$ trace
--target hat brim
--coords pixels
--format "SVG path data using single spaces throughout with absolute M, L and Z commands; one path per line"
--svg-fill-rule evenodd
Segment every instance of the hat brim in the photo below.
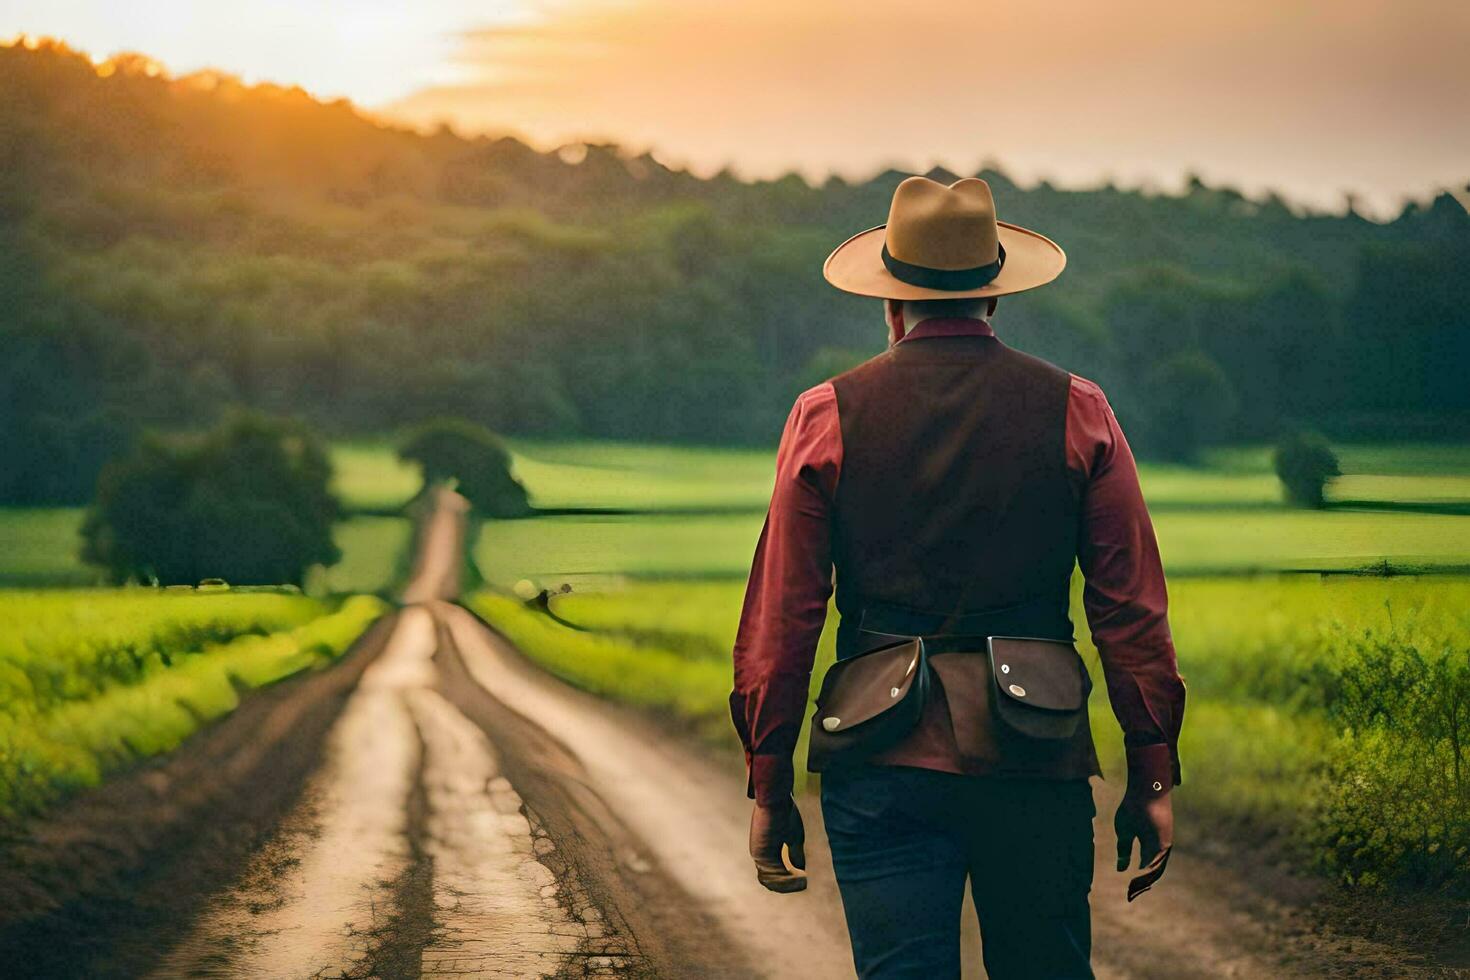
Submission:
M 1005 263 L 996 278 L 983 286 L 965 290 L 945 290 L 916 286 L 896 279 L 882 261 L 886 224 L 859 233 L 838 246 L 826 260 L 823 269 L 824 278 L 837 289 L 863 296 L 904 300 L 997 297 L 1022 292 L 1050 283 L 1064 270 L 1066 255 L 1057 244 L 1039 233 L 1003 222 L 997 222 L 998 238 L 1005 251 Z

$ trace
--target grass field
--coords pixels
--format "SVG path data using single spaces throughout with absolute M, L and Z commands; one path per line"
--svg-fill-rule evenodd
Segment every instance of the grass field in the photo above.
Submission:
M 336 527 L 336 539 L 344 558 L 320 578 L 323 588 L 339 593 L 375 592 L 389 587 L 404 563 L 403 551 L 409 544 L 411 525 L 407 519 L 392 515 L 419 491 L 422 479 L 416 468 L 400 462 L 392 445 L 384 440 L 337 443 L 330 447 L 335 476 L 332 484 L 349 516 Z M 79 530 L 86 511 L 82 508 L 0 508 L 0 587 L 70 587 L 100 585 L 104 579 L 98 570 L 81 563 Z
M 0 586 L 58 587 L 98 584 L 102 578 L 98 571 L 83 564 L 78 557 L 79 540 L 78 533 L 84 514 L 81 508 L 0 508 Z
M 99 585 L 102 578 L 99 571 L 82 563 L 78 557 L 79 531 L 85 511 L 74 508 L 34 509 L 0 509 L 0 587 L 65 587 Z M 411 522 L 406 517 L 354 516 L 339 523 L 333 534 L 344 555 L 339 563 L 326 570 L 319 580 L 321 590 L 344 594 L 375 592 L 391 587 L 402 567 L 411 536 Z
M 363 593 L 386 591 L 398 582 L 406 567 L 412 530 L 409 517 L 388 516 L 419 490 L 418 472 L 399 465 L 391 450 L 380 444 L 348 444 L 333 448 L 338 487 L 351 515 L 334 530 L 343 558 L 312 581 L 311 595 L 349 596 L 331 600 L 284 592 L 163 590 L 143 588 L 97 588 L 101 575 L 78 559 L 83 508 L 0 509 L 0 823 L 34 813 L 74 789 L 94 784 L 112 769 L 170 749 L 207 722 L 234 709 L 242 692 L 327 662 L 341 653 L 387 605 Z
M 359 595 L 335 606 L 297 595 L 113 589 L 95 590 L 0 591 L 0 824 L 33 814 L 73 790 L 96 784 L 106 773 L 137 760 L 168 751 L 200 727 L 236 708 L 242 692 L 334 660 L 387 607 L 378 599 Z
M 1470 564 L 1470 449 L 1438 446 L 1343 447 L 1344 477 L 1333 486 L 1333 499 L 1365 502 L 1374 508 L 1341 506 L 1317 513 L 1285 507 L 1265 449 L 1218 451 L 1203 469 L 1150 464 L 1140 470 L 1169 573 L 1174 576 L 1303 570 L 1352 570 L 1387 562 L 1399 570 L 1465 570 Z M 627 577 L 743 577 L 747 572 L 769 494 L 772 462 L 770 452 L 578 443 L 560 444 L 516 442 L 516 469 L 540 507 L 628 508 L 659 513 L 554 516 L 487 524 L 474 554 L 489 582 L 507 585 L 521 579 L 590 588 Z M 1425 505 L 1417 510 L 1385 509 L 1408 504 Z
M 421 475 L 417 468 L 398 459 L 395 447 L 389 441 L 333 442 L 330 452 L 334 475 L 332 488 L 348 511 L 389 512 L 401 507 L 418 493 L 422 484 Z
M 1218 452 L 1207 469 L 1147 466 L 1142 473 L 1171 580 L 1171 619 L 1190 698 L 1182 751 L 1186 780 L 1178 799 L 1183 816 L 1286 842 L 1295 854 L 1363 882 L 1404 865 L 1405 844 L 1383 845 L 1398 832 L 1377 820 L 1445 833 L 1444 798 L 1417 794 L 1405 772 L 1432 783 L 1446 772 L 1445 756 L 1421 753 L 1384 765 L 1347 732 L 1432 702 L 1411 676 L 1396 689 L 1400 702 L 1354 722 L 1337 707 L 1358 663 L 1381 648 L 1414 662 L 1454 664 L 1470 655 L 1470 577 L 1450 573 L 1470 566 L 1470 447 L 1348 447 L 1341 453 L 1346 473 L 1331 496 L 1375 505 L 1308 512 L 1282 506 L 1265 450 Z M 578 686 L 682 719 L 704 739 L 733 751 L 727 704 L 730 650 L 770 478 L 754 463 L 721 456 L 683 473 L 675 462 L 684 449 L 641 447 L 624 459 L 608 447 L 558 447 L 548 465 L 517 463 L 537 499 L 575 501 L 580 506 L 613 506 L 595 491 L 639 486 L 640 502 L 688 492 L 683 513 L 553 517 L 486 523 L 474 555 L 491 588 L 470 603 L 538 661 Z M 521 578 L 543 587 L 571 583 L 573 593 L 553 599 L 555 613 L 581 629 L 565 627 L 504 593 Z M 1104 696 L 1094 697 L 1093 721 L 1105 767 L 1117 774 L 1121 758 L 1120 737 Z M 1400 786 L 1394 807 L 1344 806 L 1341 785 L 1369 785 Z M 1442 574 L 1390 577 L 1290 575 L 1280 571 L 1360 569 L 1386 560 L 1394 567 L 1436 571 Z M 715 499 L 722 506 L 741 498 L 760 502 L 746 512 L 688 513 Z M 818 670 L 832 655 L 831 623 L 818 652 Z M 675 483 L 657 488 L 660 471 L 681 474 Z M 1413 510 L 1391 508 L 1405 503 L 1447 505 Z M 542 449 L 528 443 L 517 448 L 528 457 Z M 1416 800 L 1413 820 L 1404 815 L 1408 799 Z M 1096 652 L 1081 644 L 1096 671 Z M 1073 610 L 1085 638 L 1081 609 Z
M 1462 515 L 1339 511 L 1307 512 L 1276 508 L 1250 512 L 1154 509 L 1154 521 L 1167 571 L 1175 577 L 1289 570 L 1352 570 L 1388 561 L 1398 570 L 1470 568 L 1470 520 Z M 578 588 L 602 587 L 620 578 L 745 577 L 763 521 L 762 512 L 745 514 L 688 515 L 562 516 L 485 523 L 474 557 L 489 582 L 505 585 L 524 579 L 552 587 L 567 582 Z

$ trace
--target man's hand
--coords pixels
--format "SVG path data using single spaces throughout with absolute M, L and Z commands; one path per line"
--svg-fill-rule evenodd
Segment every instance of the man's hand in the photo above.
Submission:
M 1173 841 L 1173 820 L 1171 795 L 1167 791 L 1160 794 L 1126 793 L 1114 817 L 1118 851 L 1117 871 L 1127 871 L 1131 862 L 1134 840 L 1138 842 L 1141 873 L 1131 880 L 1128 887 L 1128 901 L 1132 901 L 1155 884 L 1162 876 L 1166 868 Z
M 804 890 L 807 884 L 805 868 L 804 825 L 794 801 L 789 799 L 783 803 L 768 807 L 757 804 L 754 809 L 750 828 L 749 849 L 756 866 L 758 881 L 769 890 L 782 893 Z

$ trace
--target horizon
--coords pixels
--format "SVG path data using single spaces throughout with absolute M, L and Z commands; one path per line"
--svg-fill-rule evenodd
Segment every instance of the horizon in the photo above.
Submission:
M 1081 192 L 1108 189 L 1151 196 L 1181 197 L 1192 179 L 1199 179 L 1210 190 L 1233 190 L 1259 204 L 1273 197 L 1298 216 L 1346 216 L 1351 201 L 1360 217 L 1379 223 L 1391 222 L 1412 205 L 1424 206 L 1446 193 L 1470 212 L 1470 176 L 1459 186 L 1442 185 L 1402 195 L 1393 208 L 1376 210 L 1348 192 L 1333 206 L 1300 199 L 1272 186 L 1249 192 L 1227 181 L 1211 181 L 1194 171 L 1185 170 L 1170 180 L 1143 180 L 1133 183 L 1120 182 L 1110 174 L 1076 182 L 1056 181 L 1043 174 L 1029 177 L 1019 174 L 1003 160 L 984 159 L 970 167 L 956 167 L 939 160 L 905 166 L 897 162 L 875 165 L 861 172 L 812 174 L 797 168 L 766 174 L 751 174 L 729 164 L 704 169 L 670 157 L 658 147 L 634 146 L 609 139 L 574 139 L 551 145 L 540 144 L 521 131 L 464 131 L 449 119 L 420 125 L 362 105 L 346 96 L 325 96 L 298 84 L 271 79 L 251 79 L 217 66 L 204 66 L 181 73 L 146 52 L 127 50 L 102 55 L 82 49 L 65 38 L 20 34 L 0 37 L 0 48 L 23 47 L 30 51 L 53 44 L 88 60 L 101 78 L 110 77 L 112 64 L 134 56 L 148 63 L 148 75 L 167 81 L 181 81 L 197 75 L 215 74 L 235 81 L 248 89 L 299 90 L 321 106 L 345 100 L 359 116 L 372 125 L 429 135 L 443 127 L 463 140 L 513 138 L 541 153 L 549 154 L 586 147 L 608 147 L 627 160 L 646 154 L 670 170 L 686 172 L 704 181 L 725 172 L 746 183 L 774 182 L 795 176 L 815 190 L 834 177 L 856 186 L 892 172 L 926 175 L 941 169 L 960 177 L 994 171 L 1026 191 L 1047 184 L 1064 191 Z
M 1179 193 L 1189 175 L 1259 200 L 1273 192 L 1298 210 L 1342 214 L 1352 198 L 1359 213 L 1382 221 L 1445 190 L 1464 203 L 1470 133 L 1452 125 L 1455 93 L 1470 85 L 1470 64 L 1455 56 L 1453 39 L 1470 29 L 1470 10 L 1442 10 L 1425 0 L 1388 10 L 1372 0 L 1350 0 L 1327 17 L 1250 0 L 1233 14 L 1211 9 L 1178 14 L 1160 0 L 1127 0 L 1126 9 L 1072 12 L 1062 27 L 1038 22 L 1057 10 L 991 10 L 981 18 L 922 2 L 901 13 L 880 6 L 840 20 L 828 0 L 796 10 L 718 1 L 693 12 L 670 9 L 668 0 L 520 0 L 482 8 L 465 0 L 433 0 L 410 12 L 373 0 L 343 19 L 338 3 L 266 1 L 241 23 L 214 6 L 167 0 L 124 15 L 92 0 L 45 5 L 0 0 L 0 36 L 51 36 L 99 61 L 124 50 L 145 54 L 180 76 L 211 68 L 253 83 L 300 87 L 323 102 L 346 97 L 367 117 L 429 131 L 444 123 L 463 136 L 513 135 L 543 152 L 571 143 L 613 144 L 705 178 L 725 169 L 747 180 L 795 174 L 816 185 L 832 174 L 858 182 L 890 168 L 921 173 L 938 166 L 963 174 L 994 166 L 1019 184 Z M 853 69 L 904 31 L 926 38 L 923 60 L 898 51 L 901 72 Z M 1002 41 L 987 50 L 983 85 L 977 85 L 972 53 L 980 30 Z

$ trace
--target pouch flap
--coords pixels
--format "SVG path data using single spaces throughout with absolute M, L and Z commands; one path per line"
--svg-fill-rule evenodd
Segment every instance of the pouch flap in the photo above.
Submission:
M 995 687 L 1002 697 L 1033 708 L 1056 712 L 1075 712 L 1085 704 L 1091 688 L 1091 682 L 1073 643 L 1017 637 L 990 637 L 987 644 Z
M 816 703 L 815 725 L 828 732 L 845 731 L 872 719 L 901 702 L 920 674 L 922 639 L 914 639 L 836 662 L 826 673 Z

